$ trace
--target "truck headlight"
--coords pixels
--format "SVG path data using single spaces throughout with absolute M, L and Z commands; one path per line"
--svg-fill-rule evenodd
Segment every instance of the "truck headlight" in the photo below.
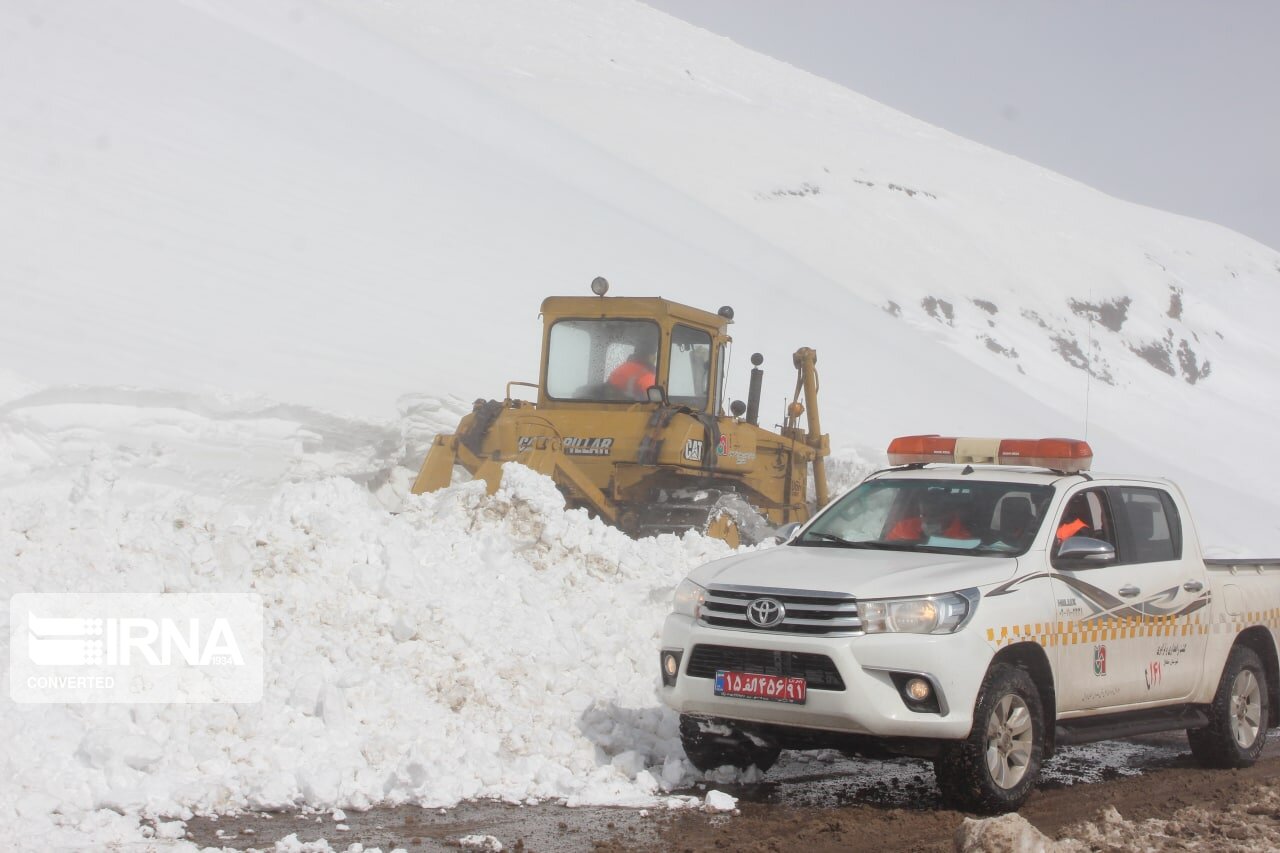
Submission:
M 706 591 L 703 587 L 685 578 L 676 588 L 673 599 L 673 611 L 678 614 L 686 615 L 695 618 L 699 616 L 701 606 L 704 602 Z
M 973 615 L 980 597 L 976 588 L 961 591 L 917 598 L 862 600 L 858 602 L 859 613 L 864 631 L 869 634 L 894 632 L 928 634 L 953 633 L 965 625 Z

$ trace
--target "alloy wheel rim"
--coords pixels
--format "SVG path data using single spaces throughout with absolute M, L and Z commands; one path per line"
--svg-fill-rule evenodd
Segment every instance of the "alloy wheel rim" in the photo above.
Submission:
M 986 728 L 986 762 L 992 781 L 999 787 L 1006 790 L 1015 787 L 1025 776 L 1031 760 L 1034 735 L 1030 710 L 1025 701 L 1017 694 L 1007 694 L 996 703 L 988 718 Z
M 1254 745 L 1261 729 L 1262 706 L 1260 685 L 1252 670 L 1244 669 L 1238 673 L 1233 681 L 1230 700 L 1230 724 L 1231 732 L 1236 743 L 1241 749 L 1249 749 Z

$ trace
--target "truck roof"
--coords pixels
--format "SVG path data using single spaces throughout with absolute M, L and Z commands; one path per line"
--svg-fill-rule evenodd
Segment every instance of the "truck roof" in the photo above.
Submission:
M 951 480 L 964 475 L 985 481 L 1006 482 L 1019 482 L 1048 485 L 1067 479 L 1083 481 L 1123 481 L 1145 483 L 1166 488 L 1172 485 L 1167 479 L 1149 476 L 1115 475 L 1091 471 L 1086 475 L 1057 472 L 1046 468 L 1002 465 L 943 463 L 932 463 L 925 467 L 897 467 L 876 472 L 868 478 L 898 478 Z M 965 475 L 961 473 L 966 467 L 971 468 L 973 473 Z

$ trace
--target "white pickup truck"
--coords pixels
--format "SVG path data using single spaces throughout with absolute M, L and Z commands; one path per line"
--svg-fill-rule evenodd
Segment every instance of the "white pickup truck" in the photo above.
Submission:
M 932 759 L 943 796 L 956 806 L 986 813 L 1017 809 L 1035 786 L 1042 762 L 1062 745 L 1185 728 L 1194 758 L 1206 765 L 1241 768 L 1257 760 L 1269 728 L 1280 725 L 1280 684 L 1276 636 L 1280 623 L 1280 560 L 1204 560 L 1183 495 L 1167 480 L 1089 475 L 1092 452 L 1086 442 L 1062 439 L 1012 440 L 910 436 L 893 440 L 889 449 L 890 469 L 876 473 L 821 512 L 780 547 L 724 558 L 698 568 L 679 586 L 661 638 L 662 699 L 681 714 L 681 733 L 689 760 L 703 771 L 726 764 L 768 770 L 782 749 L 832 748 L 863 756 L 907 755 Z

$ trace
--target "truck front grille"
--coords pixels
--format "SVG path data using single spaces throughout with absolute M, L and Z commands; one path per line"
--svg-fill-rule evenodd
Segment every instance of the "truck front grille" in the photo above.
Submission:
M 686 674 L 692 677 L 714 678 L 718 670 L 803 678 L 810 690 L 845 691 L 845 685 L 831 658 L 819 654 L 765 650 L 715 645 L 699 644 L 694 646 L 686 668 Z
M 713 586 L 709 588 L 700 612 L 700 619 L 705 624 L 716 627 L 822 636 L 849 636 L 863 633 L 855 597 L 846 594 L 733 586 Z M 785 616 L 777 626 L 762 628 L 752 624 L 747 617 L 747 609 L 751 602 L 763 598 L 773 599 L 783 605 Z

